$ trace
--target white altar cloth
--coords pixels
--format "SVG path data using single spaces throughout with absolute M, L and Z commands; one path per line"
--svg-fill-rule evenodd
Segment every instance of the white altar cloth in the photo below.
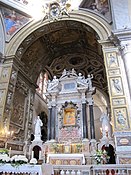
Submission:
M 22 173 L 35 174 L 33 173 L 40 175 L 42 175 L 42 169 L 41 165 L 33 165 L 25 164 L 15 167 L 14 167 L 10 164 L 1 164 L 0 167 L 0 172 L 9 173 Z

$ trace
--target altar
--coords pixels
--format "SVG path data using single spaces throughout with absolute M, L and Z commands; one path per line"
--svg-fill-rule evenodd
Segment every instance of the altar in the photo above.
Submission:
M 64 70 L 59 80 L 55 75 L 53 80 L 48 82 L 46 96 L 49 100 L 48 101 L 49 111 L 48 122 L 48 126 L 47 141 L 42 144 L 41 135 L 41 128 L 42 124 L 38 115 L 35 124 L 35 137 L 31 145 L 31 151 L 32 159 L 36 153 L 39 160 L 44 160 L 44 162 L 54 165 L 81 165 L 85 164 L 85 156 L 89 155 L 89 141 L 87 138 L 88 129 L 87 122 L 87 116 L 86 112 L 87 108 L 86 104 L 92 101 L 92 95 L 96 89 L 92 86 L 91 79 L 94 77 L 90 76 L 86 77 L 80 73 L 77 75 L 76 71 L 74 69 L 70 70 Z
M 84 154 L 48 154 L 47 159 L 47 163 L 49 163 L 55 165 L 80 165 L 85 164 L 85 159 Z

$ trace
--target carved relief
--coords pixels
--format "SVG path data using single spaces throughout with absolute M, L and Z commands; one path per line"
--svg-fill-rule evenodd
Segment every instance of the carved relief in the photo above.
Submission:
M 128 117 L 127 110 L 126 108 L 116 108 L 118 109 L 114 109 L 114 113 L 115 119 L 116 128 L 119 130 L 124 129 L 128 129 L 129 127 Z
M 7 80 L 9 77 L 9 75 L 10 67 L 5 67 L 4 69 L 3 67 L 1 74 L 1 79 L 0 77 L 1 81 Z
M 112 104 L 115 106 L 121 105 L 125 105 L 126 103 L 125 98 L 115 98 L 117 99 L 112 99 Z
M 14 137 L 13 140 L 23 142 L 24 141 L 24 137 L 25 133 L 24 130 L 19 129 L 16 131 L 19 131 L 14 133 Z M 15 150 L 20 150 L 18 148 Z
M 27 96 L 29 88 L 27 86 L 25 82 L 19 79 L 16 84 L 16 87 L 20 93 L 21 92 L 23 95 Z
M 120 75 L 120 69 L 111 69 L 113 70 L 109 70 L 108 73 L 109 76 Z
M 7 104 L 10 105 L 11 105 L 12 99 L 13 92 L 12 94 L 12 92 L 8 92 L 7 99 Z
M 34 101 L 34 95 L 35 94 L 31 93 L 30 98 L 31 103 L 35 102 Z
M 107 56 L 107 66 L 110 68 L 118 67 L 119 66 L 118 61 L 116 54 L 117 53 L 108 53 Z
M 25 99 L 25 95 L 20 92 L 17 90 L 16 91 L 14 95 L 13 105 L 13 109 L 12 113 L 11 122 L 15 124 L 16 125 L 17 125 L 22 128 L 24 125 L 24 113 Z
M 16 81 L 17 77 L 17 73 L 14 69 L 11 74 L 11 76 L 10 80 L 14 83 Z
M 126 146 L 124 147 L 128 146 L 131 146 L 131 137 L 129 136 L 124 136 L 126 137 L 122 136 L 124 137 L 117 137 L 117 146 Z
M 33 116 L 33 112 L 34 111 L 30 110 L 29 117 L 29 121 L 32 121 Z
M 3 103 L 5 95 L 5 90 L 0 90 L 0 105 L 3 105 Z
M 2 107 L 1 109 L 0 107 L 0 119 L 1 119 L 3 111 Z
M 16 54 L 20 60 L 20 55 L 21 57 L 24 52 L 24 47 L 22 46 L 20 46 L 17 51 Z
M 131 158 L 129 157 L 124 158 L 123 156 L 123 158 L 119 158 L 119 163 L 122 164 L 131 164 Z M 129 171 L 130 171 L 130 170 L 129 169 Z M 130 173 L 129 172 L 129 174 L 130 174 Z
M 121 77 L 116 77 L 114 78 L 110 78 L 110 83 L 112 96 L 115 96 L 124 95 L 122 84 L 122 82 Z

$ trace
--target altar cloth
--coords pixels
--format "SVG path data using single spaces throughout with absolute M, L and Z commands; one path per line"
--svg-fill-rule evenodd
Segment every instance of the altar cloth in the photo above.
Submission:
M 24 164 L 19 166 L 15 166 L 15 167 L 10 164 L 1 164 L 0 167 L 0 172 L 9 173 L 21 173 L 34 174 L 34 173 L 39 175 L 43 175 L 42 170 L 42 169 L 41 165 L 36 165 Z

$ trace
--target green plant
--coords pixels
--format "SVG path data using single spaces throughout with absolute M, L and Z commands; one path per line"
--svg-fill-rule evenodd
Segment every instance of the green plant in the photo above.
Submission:
M 81 143 L 77 143 L 79 144 L 76 144 L 77 151 L 80 152 L 82 148 L 82 144 Z
M 104 150 L 105 151 L 101 150 L 97 150 L 95 154 L 94 153 L 94 157 L 95 159 L 97 164 L 106 164 L 108 162 L 109 156 L 108 156 L 106 151 Z
M 0 149 L 0 154 L 7 154 L 8 156 L 9 150 L 4 148 L 2 149 Z

